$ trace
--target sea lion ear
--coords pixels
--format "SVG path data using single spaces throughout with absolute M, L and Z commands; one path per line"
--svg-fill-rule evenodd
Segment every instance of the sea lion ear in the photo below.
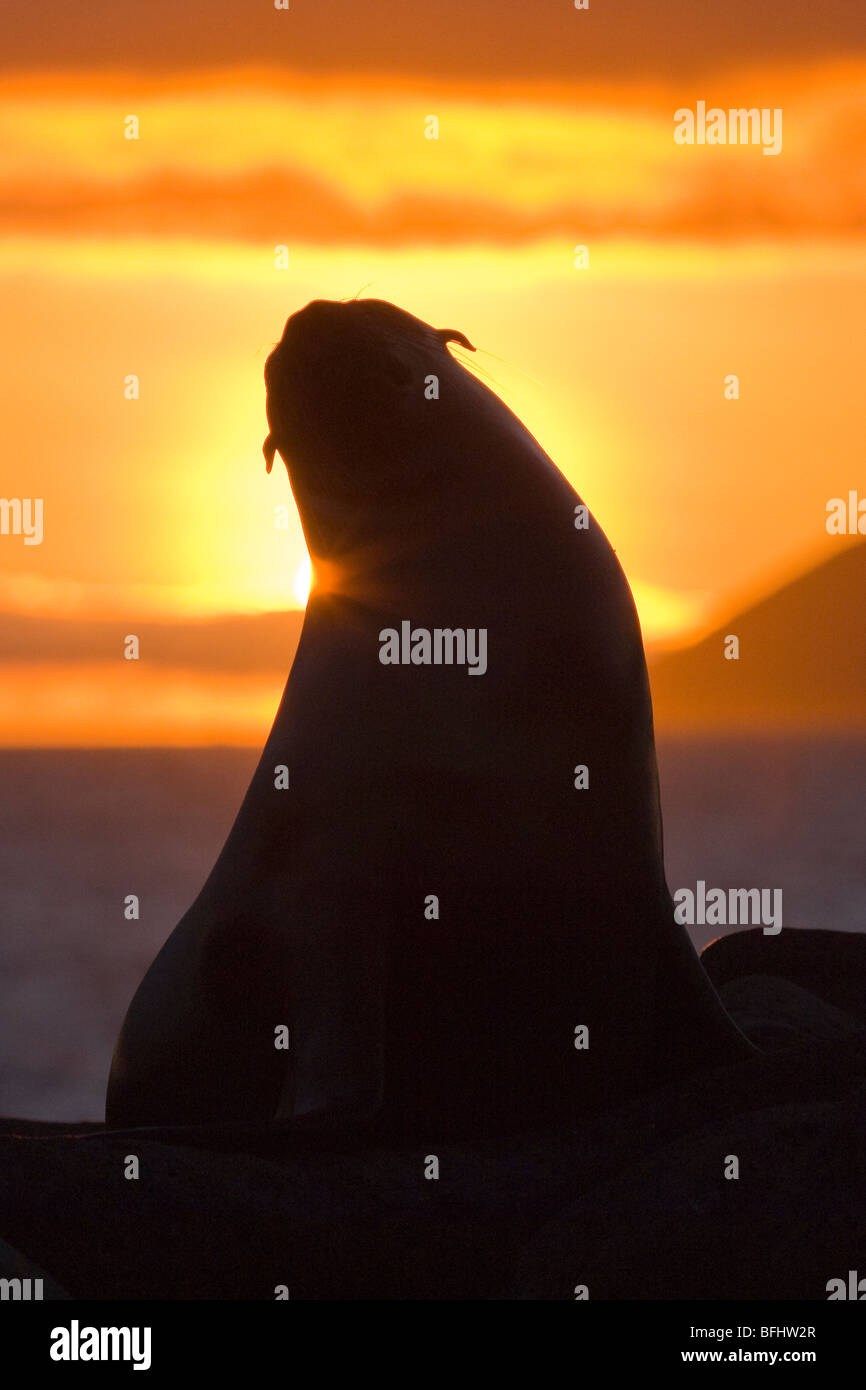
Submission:
M 266 462 L 266 470 L 268 474 L 271 472 L 274 458 L 277 448 L 273 434 L 269 433 L 263 445 L 263 452 Z
M 463 333 L 457 330 L 445 329 L 435 330 L 436 334 L 444 344 L 451 342 L 456 342 L 474 352 L 476 350 L 474 346 Z

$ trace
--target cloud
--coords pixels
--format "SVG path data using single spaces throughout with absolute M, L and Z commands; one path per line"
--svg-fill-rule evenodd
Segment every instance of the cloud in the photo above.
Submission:
M 479 242 L 508 245 L 555 236 L 575 241 L 606 235 L 684 236 L 709 238 L 857 234 L 866 226 L 866 64 L 849 63 L 731 74 L 711 85 L 636 88 L 630 84 L 588 88 L 526 84 L 506 95 L 499 84 L 443 87 L 435 98 L 405 82 L 291 80 L 276 72 L 201 75 L 97 89 L 86 82 L 33 77 L 10 84 L 0 110 L 9 134 L 0 157 L 0 232 L 22 234 L 177 236 L 279 243 L 407 245 Z M 674 110 L 702 99 L 727 108 L 761 101 L 784 112 L 783 154 L 767 160 L 756 147 L 677 147 L 672 138 Z M 123 139 L 123 118 L 133 112 L 140 120 L 140 139 Z M 425 121 L 433 113 L 439 119 L 439 140 L 424 139 Z
M 395 0 L 329 0 L 328 4 L 297 1 L 280 13 L 271 2 L 240 7 L 235 0 L 149 0 L 146 5 L 118 5 L 116 0 L 88 0 L 88 5 L 63 5 L 61 22 L 56 21 L 54 5 L 17 5 L 4 18 L 3 63 L 16 68 L 55 63 L 70 67 L 118 64 L 133 56 L 143 70 L 279 61 L 282 57 L 305 71 L 353 70 L 424 75 L 433 80 L 461 76 L 585 78 L 590 73 L 623 74 L 693 72 L 738 61 L 744 51 L 768 58 L 849 52 L 866 44 L 866 14 L 860 4 L 818 4 L 811 0 L 726 0 L 667 0 L 663 6 L 642 0 L 592 1 L 591 10 L 577 12 L 570 0 L 543 0 L 521 5 L 492 0 L 436 0 L 436 4 L 402 4 Z
M 127 615 L 126 619 L 71 619 L 0 612 L 0 665 L 3 669 L 53 661 L 76 665 L 105 664 L 106 668 L 130 667 L 123 655 L 126 634 L 134 634 L 140 641 L 142 666 L 218 672 L 287 674 L 304 620 L 299 609 L 281 612 L 227 616 L 217 618 L 154 621 Z

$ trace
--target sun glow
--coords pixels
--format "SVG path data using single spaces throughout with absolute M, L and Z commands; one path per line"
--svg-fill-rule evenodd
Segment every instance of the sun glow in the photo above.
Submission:
M 374 539 L 311 569 L 300 519 L 282 469 L 266 476 L 260 444 L 267 430 L 263 368 L 288 316 L 312 299 L 384 298 L 430 323 L 464 330 L 479 349 L 470 357 L 587 503 L 629 578 L 647 645 L 681 645 L 770 590 L 770 577 L 824 558 L 826 503 L 862 473 L 862 368 L 866 297 L 862 159 L 866 62 L 807 60 L 718 71 L 711 90 L 652 81 L 520 83 L 479 76 L 435 84 L 443 140 L 423 139 L 428 79 L 238 68 L 150 74 L 146 69 L 5 73 L 0 103 L 0 292 L 4 313 L 0 373 L 7 499 L 46 498 L 46 543 L 26 548 L 20 535 L 0 538 L 0 744 L 257 742 L 266 733 L 292 653 L 281 649 L 274 674 L 208 665 L 207 643 L 184 655 L 183 627 L 245 615 L 258 620 L 343 598 L 375 608 L 390 578 Z M 784 157 L 764 161 L 757 150 L 676 146 L 671 135 L 674 110 L 704 95 L 723 108 L 766 103 L 786 109 Z M 145 662 L 134 686 L 105 655 L 136 625 L 175 621 L 178 667 Z M 141 118 L 142 139 L 124 140 L 119 119 L 130 108 Z M 29 617 L 44 623 L 40 663 L 26 631 Z M 292 263 L 276 274 L 273 249 L 289 237 Z M 132 403 L 121 388 L 127 371 L 141 379 L 141 399 Z M 736 405 L 722 391 L 732 371 L 743 384 Z M 586 241 L 591 261 L 579 268 L 574 245 Z
M 300 608 L 305 608 L 308 600 L 312 583 L 312 568 L 309 555 L 305 554 L 295 573 L 292 585 L 293 595 Z

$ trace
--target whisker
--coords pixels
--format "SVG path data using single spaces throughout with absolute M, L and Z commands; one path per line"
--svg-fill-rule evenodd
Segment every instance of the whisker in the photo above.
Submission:
M 370 288 L 374 282 L 369 282 L 360 288 L 354 295 L 342 297 L 338 302 L 345 303 L 357 301 L 366 289 Z
M 454 350 L 454 356 L 472 375 L 476 376 L 479 380 L 483 379 L 494 385 L 499 389 L 503 389 L 501 383 L 490 373 L 485 370 L 473 357 L 460 355 L 460 350 L 458 348 Z
M 537 380 L 525 371 L 497 355 L 492 353 L 485 349 L 479 347 L 478 351 L 482 352 L 486 355 L 516 371 L 526 379 L 537 386 L 542 387 L 542 383 Z

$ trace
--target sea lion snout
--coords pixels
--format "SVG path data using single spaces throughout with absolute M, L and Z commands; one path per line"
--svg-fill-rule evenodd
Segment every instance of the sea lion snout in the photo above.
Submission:
M 315 300 L 289 317 L 285 324 L 281 338 L 265 362 L 265 382 L 269 390 L 278 385 L 279 377 L 300 360 L 321 357 L 330 350 L 340 330 L 339 318 L 333 313 L 341 306 L 331 301 Z
M 286 371 L 308 362 L 334 372 L 357 371 L 375 371 L 384 367 L 393 384 L 402 384 L 409 374 L 404 357 L 426 339 L 432 343 L 439 336 L 425 325 L 382 301 L 338 301 L 314 300 L 286 320 L 281 341 L 268 358 L 265 371 L 266 383 L 279 370 Z
M 404 384 L 411 374 L 410 361 L 422 350 L 429 356 L 453 341 L 471 351 L 476 350 L 465 334 L 455 329 L 435 329 L 386 301 L 374 300 L 333 301 L 313 300 L 286 321 L 280 342 L 269 357 L 265 369 L 266 384 L 274 370 L 302 359 L 323 359 L 352 367 L 384 368 L 395 385 Z

